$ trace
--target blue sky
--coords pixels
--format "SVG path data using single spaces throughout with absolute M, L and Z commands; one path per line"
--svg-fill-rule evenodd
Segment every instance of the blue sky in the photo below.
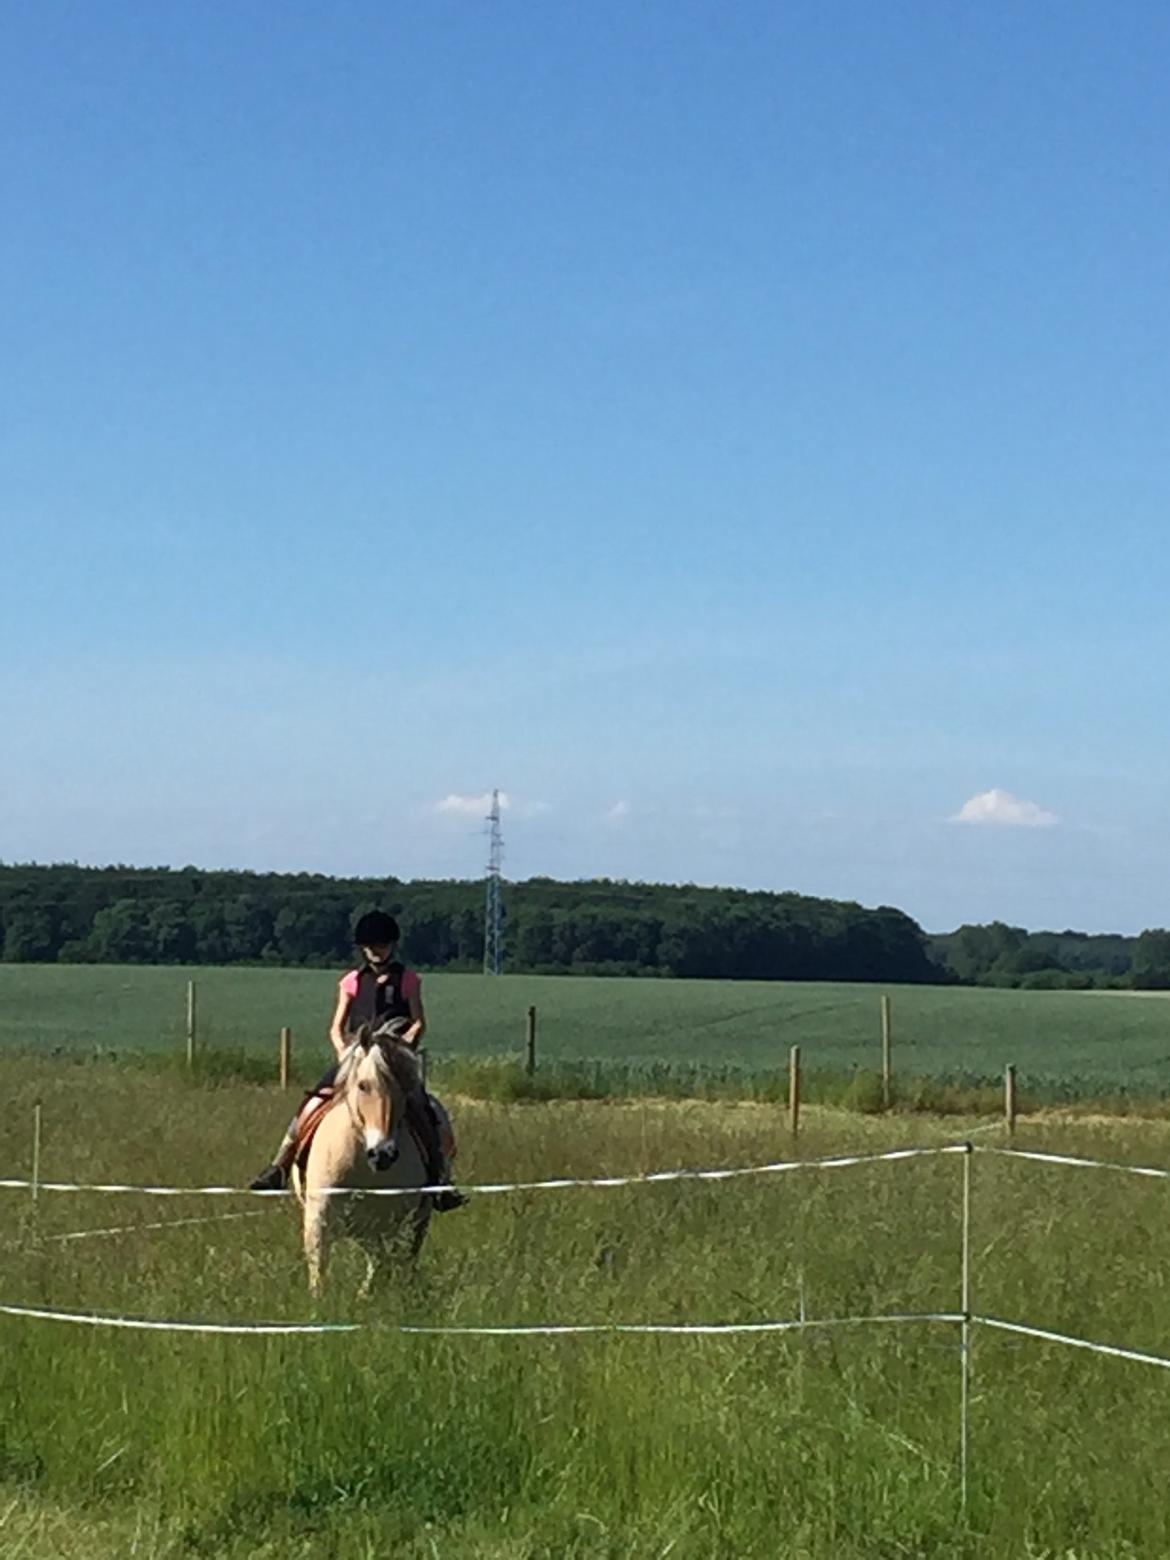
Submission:
M 1170 429 L 1170 12 L 1158 4 L 761 3 L 315 3 L 39 3 L 10 6 L 0 58 L 0 567 L 0 859 L 152 862 L 472 877 L 484 862 L 480 797 L 504 788 L 510 875 L 619 876 L 785 888 L 900 905 L 935 930 L 970 918 L 1129 931 L 1170 921 L 1167 764 Z

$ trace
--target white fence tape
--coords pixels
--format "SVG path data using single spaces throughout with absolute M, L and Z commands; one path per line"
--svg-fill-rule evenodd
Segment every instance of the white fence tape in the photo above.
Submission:
M 921 1323 L 959 1323 L 963 1317 L 953 1313 L 915 1313 L 738 1323 L 619 1323 L 496 1325 L 446 1325 L 375 1323 L 218 1323 L 157 1320 L 120 1316 L 112 1317 L 6 1304 L 0 1304 L 0 1314 L 32 1319 L 105 1328 L 213 1335 L 322 1335 L 360 1331 L 387 1331 L 401 1334 L 470 1337 L 573 1336 L 619 1334 L 690 1336 L 713 1336 L 776 1333 L 878 1324 Z
M 145 1319 L 120 1316 L 110 1317 L 84 1313 L 75 1313 L 0 1303 L 0 1314 L 16 1317 L 106 1328 L 177 1333 L 244 1335 L 280 1335 L 346 1333 L 361 1330 L 363 1323 L 298 1324 L 294 1323 L 216 1324 Z
M 471 1195 L 497 1195 L 517 1192 L 585 1188 L 606 1189 L 694 1181 L 721 1181 L 817 1169 L 823 1170 L 972 1152 L 1055 1165 L 1112 1171 L 1146 1178 L 1170 1181 L 1170 1170 L 1039 1151 L 953 1141 L 947 1144 L 913 1147 L 877 1153 L 783 1161 L 743 1167 L 699 1169 L 688 1168 L 617 1176 L 577 1177 L 463 1185 L 462 1189 Z M 122 1194 L 162 1197 L 222 1196 L 279 1199 L 288 1195 L 282 1191 L 259 1191 L 227 1185 L 179 1187 L 167 1185 L 38 1181 L 20 1178 L 2 1178 L 0 1190 L 29 1191 L 65 1193 Z M 324 1195 L 356 1195 L 380 1197 L 402 1197 L 443 1191 L 448 1188 L 439 1185 L 418 1187 L 332 1188 Z
M 1131 1165 L 1076 1156 L 1055 1154 L 1047 1152 L 1000 1147 L 980 1147 L 976 1151 L 1000 1156 L 1056 1165 L 1107 1170 L 1143 1177 L 1170 1181 L 1170 1170 L 1152 1167 Z
M 1170 1358 L 1145 1352 L 1100 1343 L 1069 1335 L 990 1317 L 972 1316 L 971 1322 L 993 1329 L 1087 1350 L 1095 1353 L 1170 1369 Z
M 560 1324 L 496 1326 L 428 1325 L 392 1324 L 392 1329 L 401 1333 L 453 1336 L 546 1336 L 600 1334 L 640 1334 L 702 1336 L 793 1332 L 808 1329 L 824 1329 L 880 1324 L 923 1323 L 958 1323 L 963 1319 L 958 1313 L 901 1313 L 815 1319 L 799 1319 L 750 1323 L 637 1323 Z
M 794 1333 L 798 1331 L 910 1324 L 960 1325 L 965 1319 L 960 1312 L 899 1313 L 727 1323 L 622 1323 L 463 1325 L 341 1322 L 337 1323 L 223 1323 L 169 1320 L 70 1312 L 0 1303 L 0 1315 L 98 1328 L 212 1336 L 322 1336 L 366 1331 L 387 1331 L 404 1335 L 489 1338 L 641 1335 L 711 1337 Z M 1170 1370 L 1170 1358 L 988 1316 L 973 1315 L 966 1319 L 970 1324 Z
M 0 1303 L 1 1315 L 101 1328 L 209 1335 L 264 1336 L 325 1335 L 377 1328 L 402 1334 L 460 1337 L 545 1337 L 625 1334 L 640 1335 L 710 1336 L 781 1333 L 828 1328 L 915 1323 L 968 1324 L 1170 1370 L 1170 1358 L 993 1317 L 949 1312 L 917 1313 L 736 1323 L 627 1323 L 472 1325 L 353 1323 L 228 1323 L 188 1322 L 70 1312 Z M 605 1188 L 684 1181 L 715 1181 L 809 1169 L 830 1169 L 975 1152 L 1070 1167 L 1102 1169 L 1170 1181 L 1170 1170 L 1037 1151 L 953 1143 L 877 1153 L 788 1161 L 728 1169 L 663 1171 L 630 1176 L 552 1179 L 541 1181 L 480 1184 L 466 1189 L 483 1194 L 582 1187 Z M 247 1195 L 271 1198 L 284 1193 L 254 1193 L 231 1187 L 188 1188 L 39 1182 L 41 1191 L 126 1193 L 158 1196 Z M 63 1242 L 94 1237 L 260 1216 L 256 1213 L 239 1213 L 72 1232 L 46 1238 Z M 379 1188 L 366 1195 L 418 1195 L 415 1188 Z M 0 1188 L 29 1190 L 31 1181 L 0 1180 Z
M 969 1152 L 965 1144 L 948 1144 L 900 1149 L 886 1152 L 766 1163 L 762 1165 L 721 1169 L 680 1169 L 619 1176 L 552 1179 L 463 1185 L 461 1189 L 472 1195 L 488 1195 L 573 1188 L 612 1188 L 691 1181 L 719 1181 L 815 1169 L 831 1169 Z M 166 1197 L 223 1196 L 245 1196 L 270 1199 L 286 1197 L 284 1191 L 261 1191 L 229 1186 L 178 1187 L 157 1185 L 78 1183 L 39 1181 L 35 1184 L 38 1192 L 126 1194 Z M 332 1188 L 326 1194 L 392 1197 L 413 1196 L 447 1190 L 443 1185 L 416 1187 Z M 0 1189 L 31 1191 L 34 1184 L 30 1179 L 0 1179 Z

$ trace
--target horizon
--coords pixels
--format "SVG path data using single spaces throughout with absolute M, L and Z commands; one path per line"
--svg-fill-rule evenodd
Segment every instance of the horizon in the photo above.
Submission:
M 12 16 L 0 73 L 9 156 L 0 175 L 6 362 L 0 393 L 0 857 L 230 861 L 350 875 L 464 876 L 487 859 L 476 828 L 494 777 L 507 782 L 508 865 L 521 876 L 722 882 L 903 908 L 920 924 L 1103 925 L 1133 933 L 1170 921 L 1170 739 L 1156 713 L 1170 702 L 1169 207 L 1170 11 L 1148 0 L 1124 8 L 858 4 L 602 0 L 584 9 L 443 1 L 411 10 L 352 0 L 327 11 L 46 1 Z

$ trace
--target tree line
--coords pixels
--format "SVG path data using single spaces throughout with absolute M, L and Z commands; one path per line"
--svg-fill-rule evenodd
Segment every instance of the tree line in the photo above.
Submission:
M 1113 934 L 1089 934 L 1070 930 L 1033 932 L 998 921 L 985 925 L 965 924 L 952 933 L 929 939 L 932 955 L 959 983 L 1039 990 L 1070 989 L 1170 989 L 1170 931 L 1150 928 L 1136 937 Z
M 389 909 L 403 924 L 403 956 L 422 968 L 477 969 L 482 961 L 484 914 L 483 884 L 172 869 L 0 866 L 0 934 L 5 962 L 338 965 L 351 958 L 350 931 L 355 918 L 369 908 Z M 506 968 L 524 972 L 926 982 L 942 978 L 920 927 L 901 911 L 804 896 L 594 880 L 566 883 L 540 878 L 505 885 Z
M 1170 989 L 1170 932 L 1152 929 L 1137 938 L 1028 931 L 997 922 L 930 938 L 904 911 L 795 894 L 593 880 L 572 882 L 535 878 L 505 885 L 506 969 L 531 973 L 979 984 L 1037 987 L 1127 986 Z M 482 883 L 157 868 L 0 865 L 0 948 L 6 962 L 340 965 L 350 960 L 352 921 L 366 909 L 386 908 L 403 923 L 403 956 L 424 969 L 475 970 L 482 964 L 484 897 Z

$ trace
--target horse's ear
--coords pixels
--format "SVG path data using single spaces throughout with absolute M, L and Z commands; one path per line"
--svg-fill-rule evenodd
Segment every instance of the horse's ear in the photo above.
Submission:
M 363 1051 L 368 1051 L 372 1043 L 372 1031 L 369 1023 L 363 1023 L 358 1030 L 356 1036 L 357 1042 Z

